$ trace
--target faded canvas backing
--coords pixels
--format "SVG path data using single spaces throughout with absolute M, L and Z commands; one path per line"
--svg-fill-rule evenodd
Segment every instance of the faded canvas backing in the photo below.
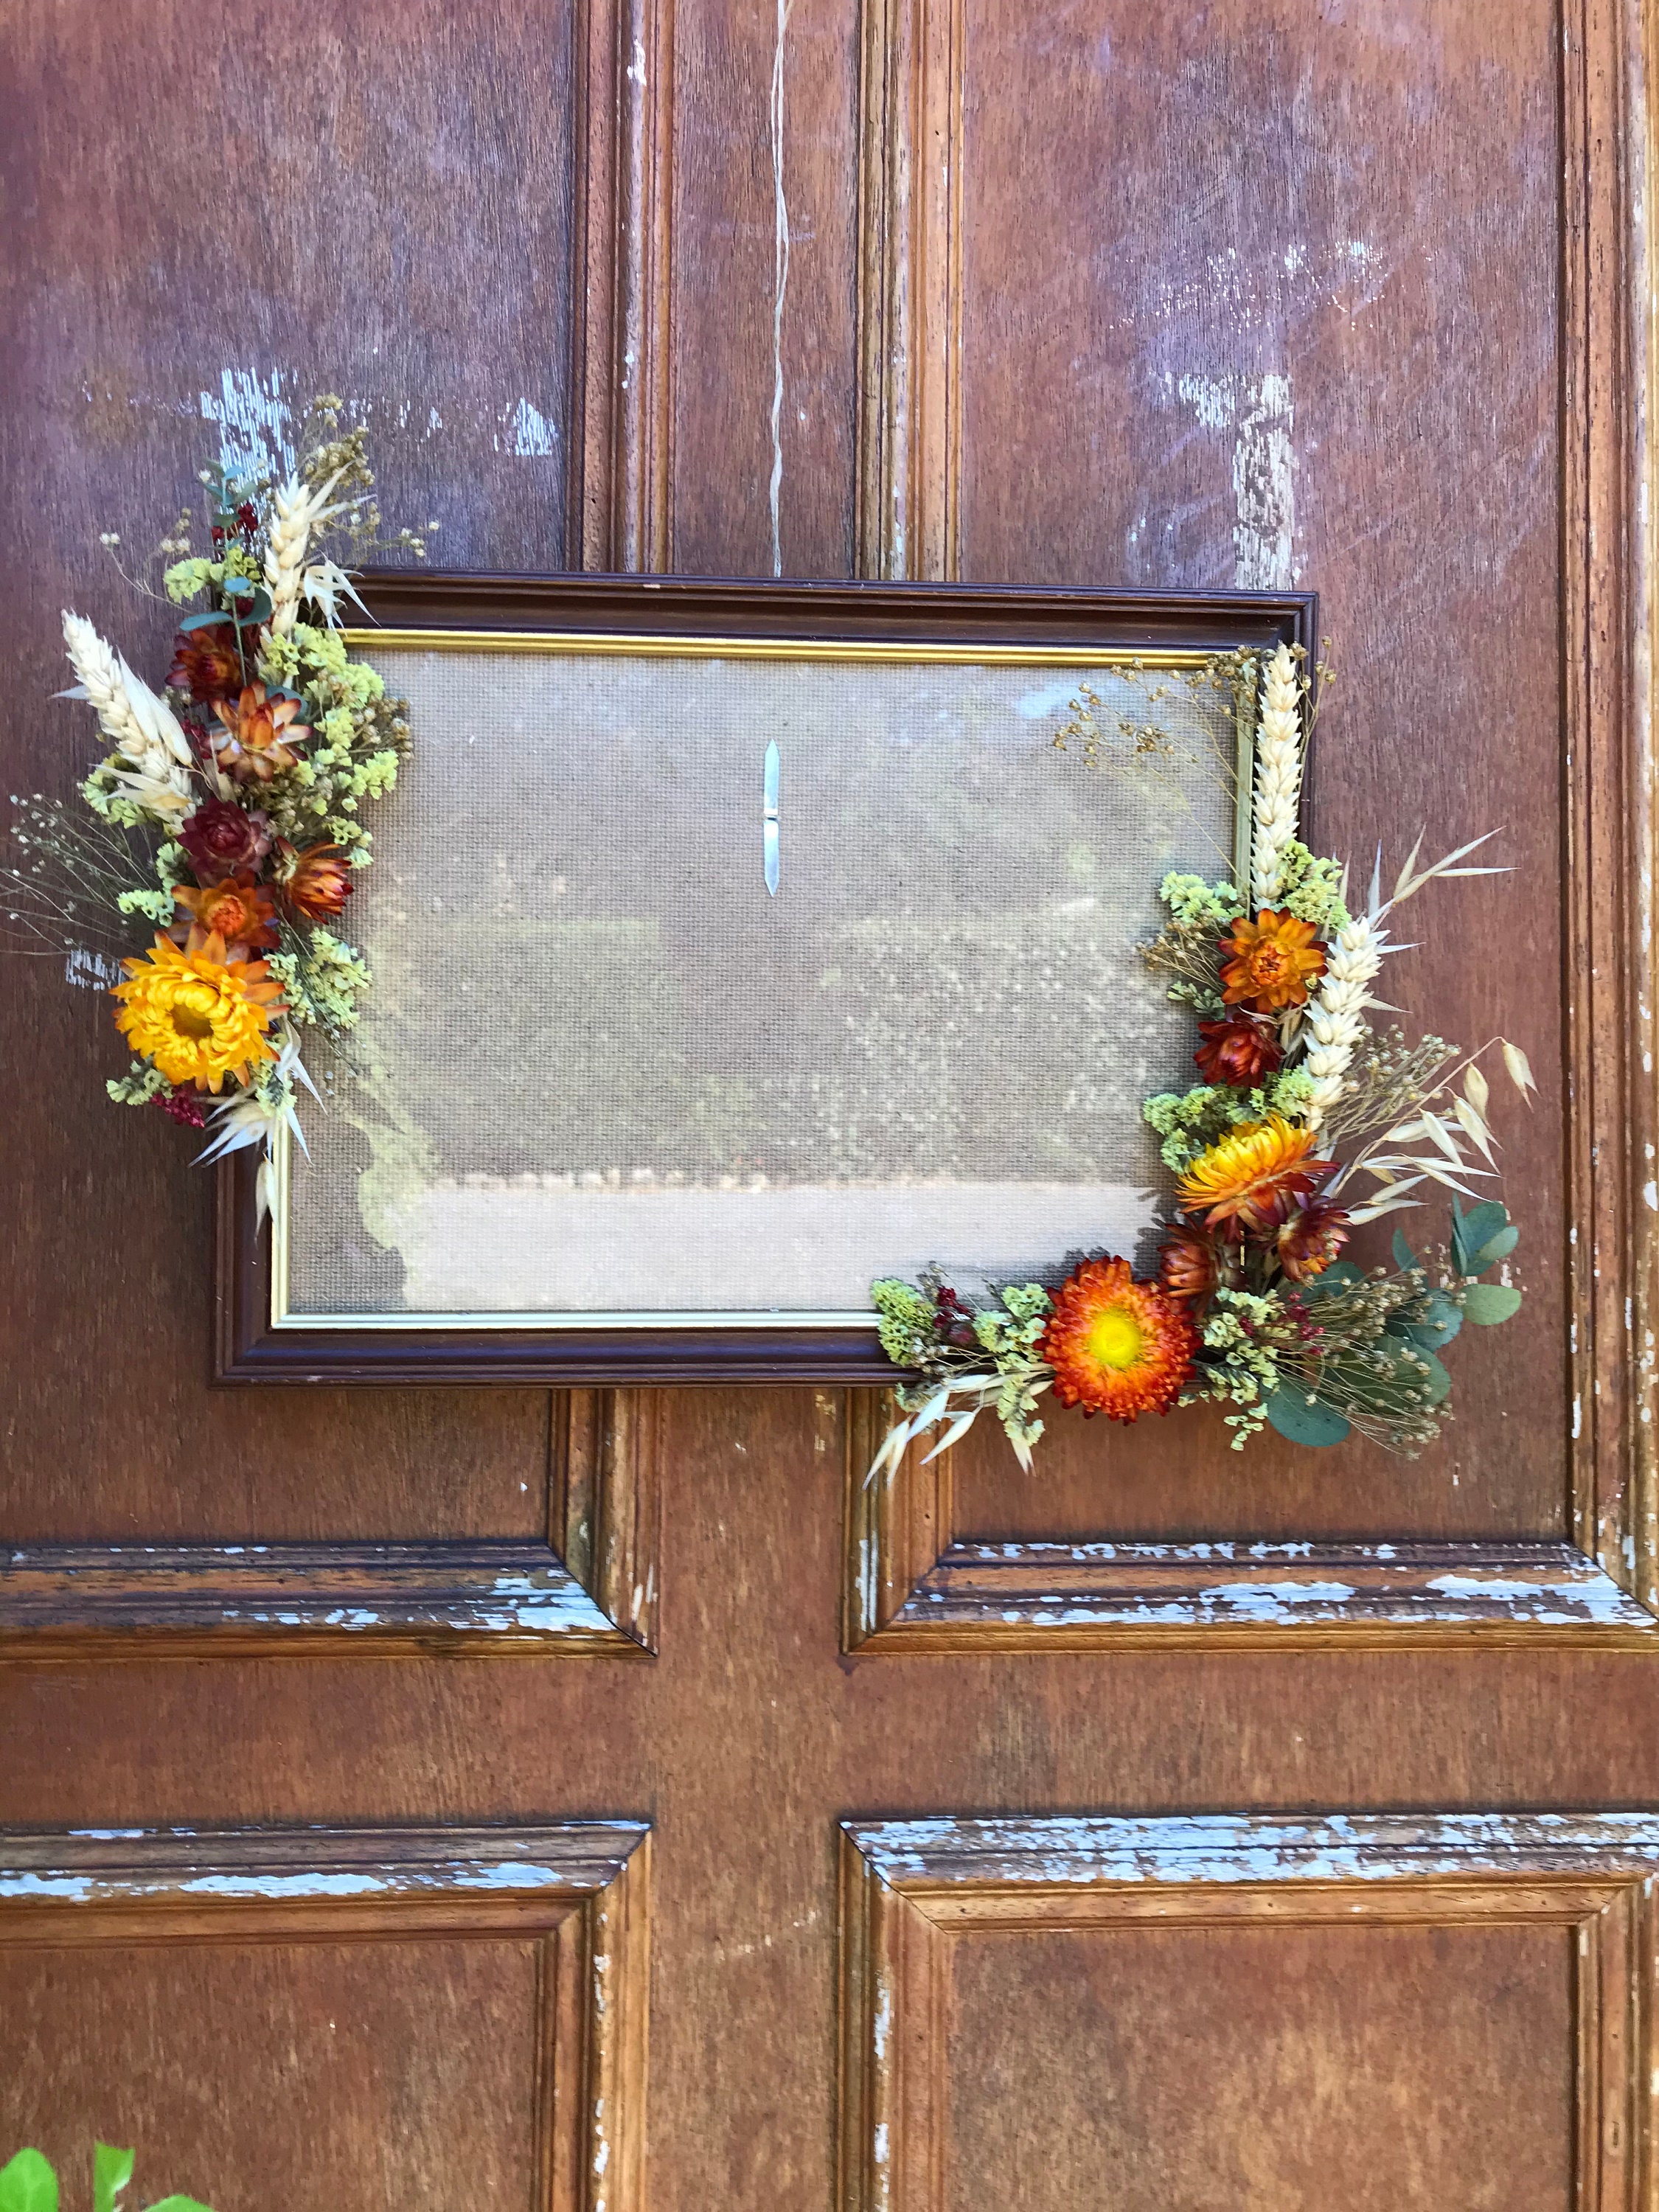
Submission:
M 1234 844 L 1233 730 L 1222 696 L 1182 672 L 1015 665 L 380 648 L 367 656 L 410 702 L 416 744 L 341 926 L 374 972 L 360 1028 L 325 1068 L 327 1110 L 307 1115 L 310 1160 L 294 1157 L 288 1224 L 288 1309 L 295 1314 L 845 1312 L 866 1309 L 870 1278 L 939 1262 L 994 1275 L 1043 1270 L 1079 1249 L 1134 1249 L 1161 1173 L 1139 1109 L 1146 1093 L 1191 1080 L 1191 1013 L 1168 1005 L 1134 951 L 1157 925 L 1156 884 L 1169 867 L 1226 874 Z M 779 746 L 778 890 L 763 875 L 763 763 L 769 741 Z M 1084 684 L 1093 688 L 1099 759 L 1054 746 Z

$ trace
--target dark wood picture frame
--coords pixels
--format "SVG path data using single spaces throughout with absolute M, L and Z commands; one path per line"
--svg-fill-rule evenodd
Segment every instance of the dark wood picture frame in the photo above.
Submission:
M 1314 650 L 1317 598 L 1311 592 L 1097 592 L 1070 588 L 993 589 L 953 585 L 777 582 L 585 574 L 527 576 L 381 571 L 362 579 L 362 598 L 374 624 L 402 631 L 836 641 L 1124 651 L 1271 649 L 1281 641 Z M 873 1327 L 757 1328 L 723 1323 L 655 1329 L 561 1326 L 477 1327 L 306 1326 L 302 1318 L 272 1319 L 271 1234 L 257 1218 L 254 1158 L 243 1151 L 221 1165 L 218 1189 L 216 1379 L 222 1382 L 501 1384 L 868 1383 L 892 1379 Z

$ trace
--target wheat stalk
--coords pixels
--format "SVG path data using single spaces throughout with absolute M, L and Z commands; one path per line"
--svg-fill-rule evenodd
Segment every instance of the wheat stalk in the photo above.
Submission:
M 131 796 L 162 811 L 172 810 L 190 793 L 193 756 L 182 728 L 164 700 L 149 688 L 87 620 L 65 609 L 62 619 L 68 658 L 80 682 L 78 695 L 93 705 L 100 726 L 123 759 L 131 763 L 132 772 L 118 771 L 118 778 Z
M 1278 892 L 1280 865 L 1285 848 L 1296 835 L 1302 775 L 1300 690 L 1295 659 L 1288 646 L 1280 643 L 1267 666 L 1256 751 L 1252 851 L 1252 902 L 1257 910 L 1272 906 Z
M 1371 1003 L 1369 987 L 1379 972 L 1387 947 L 1385 933 L 1373 915 L 1361 915 L 1340 931 L 1331 947 L 1325 972 L 1306 1017 L 1310 1039 L 1304 1065 L 1314 1085 L 1304 1115 L 1309 1127 L 1316 1129 L 1344 1092 L 1354 1050 L 1365 1030 L 1364 1009 Z
M 264 574 L 272 602 L 271 629 L 279 636 L 290 634 L 296 622 L 304 585 L 309 543 L 319 525 L 340 509 L 326 504 L 338 478 L 338 472 L 319 489 L 311 488 L 296 477 L 273 489 Z

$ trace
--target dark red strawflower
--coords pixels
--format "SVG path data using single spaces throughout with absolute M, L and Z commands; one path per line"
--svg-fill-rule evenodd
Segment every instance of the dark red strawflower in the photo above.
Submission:
M 1184 1222 L 1172 1224 L 1159 1251 L 1159 1279 L 1164 1291 L 1172 1299 L 1199 1308 L 1206 1303 L 1222 1279 L 1221 1260 L 1215 1245 L 1203 1231 Z
M 271 838 L 268 816 L 262 811 L 246 809 L 229 801 L 209 799 L 198 806 L 183 823 L 177 835 L 199 883 L 214 884 L 239 872 L 255 868 L 270 849 Z
M 156 1098 L 156 1102 L 169 1118 L 182 1125 L 198 1129 L 205 1128 L 207 1118 L 207 1101 L 199 1092 L 191 1088 L 174 1090 Z
M 315 922 L 339 914 L 354 890 L 347 860 L 337 844 L 324 842 L 300 850 L 279 839 L 272 872 L 286 904 Z
M 1282 1050 L 1270 1033 L 1248 1015 L 1236 1015 L 1228 1018 L 1199 1023 L 1201 1042 L 1194 1058 L 1206 1083 L 1251 1089 L 1282 1065 Z
M 972 1327 L 972 1313 L 952 1287 L 946 1285 L 939 1288 L 935 1296 L 936 1325 L 942 1340 L 957 1348 L 972 1349 L 978 1341 Z
M 228 621 L 179 632 L 175 640 L 173 662 L 166 679 L 168 687 L 187 692 L 193 701 L 204 704 L 223 695 L 240 691 L 246 681 L 243 661 L 238 651 L 234 623 Z M 255 638 L 251 633 L 246 642 L 250 657 L 255 648 Z
M 1276 1234 L 1277 1255 L 1285 1274 L 1296 1283 L 1314 1279 L 1333 1263 L 1347 1240 L 1351 1224 L 1347 1212 L 1333 1201 L 1315 1199 L 1280 1224 Z

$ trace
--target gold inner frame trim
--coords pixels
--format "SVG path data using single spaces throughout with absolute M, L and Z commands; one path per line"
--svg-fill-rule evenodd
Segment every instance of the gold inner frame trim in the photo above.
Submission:
M 340 632 L 348 648 L 370 655 L 375 652 L 463 651 L 541 655 L 908 663 L 1091 668 L 1191 668 L 1221 657 L 1199 648 L 950 644 L 922 640 L 787 639 L 577 632 L 351 628 Z M 292 1139 L 287 1128 L 279 1131 L 271 1163 L 270 1326 L 286 1331 L 506 1331 L 694 1330 L 702 1328 L 835 1329 L 873 1328 L 874 1309 L 827 1312 L 789 1310 L 673 1312 L 294 1313 L 289 1304 Z M 1239 718 L 1236 867 L 1248 882 L 1254 760 L 1254 721 Z
M 374 628 L 343 629 L 340 634 L 347 647 L 362 652 L 435 650 L 679 659 L 750 659 L 817 662 L 858 661 L 897 664 L 929 661 L 956 665 L 1103 667 L 1185 667 L 1200 665 L 1219 656 L 1197 648 L 1144 648 L 943 643 L 936 641 L 759 638 L 734 638 L 710 635 L 625 635 L 614 632 L 512 631 Z

